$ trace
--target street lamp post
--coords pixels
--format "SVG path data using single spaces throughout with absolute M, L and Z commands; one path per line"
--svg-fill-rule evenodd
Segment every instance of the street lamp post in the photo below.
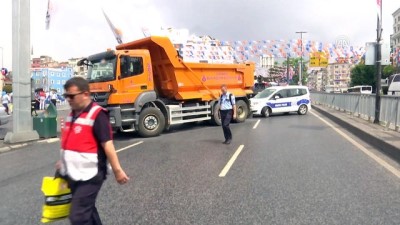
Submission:
M 303 33 L 308 33 L 304 31 L 298 31 L 300 32 L 295 32 L 299 34 L 300 34 L 301 42 L 301 52 L 300 65 L 299 69 L 300 67 L 299 80 L 299 84 L 302 85 L 302 71 L 303 67 L 302 69 L 303 59 L 303 39 L 302 37 Z

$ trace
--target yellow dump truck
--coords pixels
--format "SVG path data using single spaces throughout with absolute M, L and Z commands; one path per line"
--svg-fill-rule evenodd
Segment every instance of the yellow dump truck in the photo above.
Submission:
M 111 50 L 90 56 L 80 61 L 77 65 L 84 65 L 88 67 L 87 79 L 90 84 L 93 100 L 110 111 L 110 121 L 114 130 L 118 130 L 123 132 L 136 131 L 143 137 L 157 136 L 172 125 L 190 122 L 204 121 L 208 120 L 215 124 L 220 126 L 220 119 L 217 112 L 221 84 L 227 84 L 229 91 L 235 95 L 238 115 L 237 122 L 243 122 L 249 114 L 249 97 L 252 93 L 255 64 L 251 63 L 247 64 L 220 64 L 198 63 L 185 63 L 168 37 L 148 37 L 143 39 L 116 46 L 116 50 Z

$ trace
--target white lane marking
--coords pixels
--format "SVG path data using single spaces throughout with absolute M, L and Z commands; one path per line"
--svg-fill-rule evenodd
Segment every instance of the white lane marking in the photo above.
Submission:
M 239 155 L 244 147 L 244 145 L 240 145 L 239 147 L 231 158 L 223 169 L 219 175 L 219 177 L 225 177 L 225 176 L 228 172 L 235 161 L 236 159 Z
M 138 145 L 143 143 L 143 141 L 139 141 L 139 142 L 133 144 L 125 147 L 115 151 L 118 152 L 116 153 L 123 151 L 127 149 Z
M 260 122 L 260 118 L 253 127 L 253 129 L 256 129 Z
M 328 122 L 316 114 L 312 112 L 311 111 L 312 114 L 325 123 L 350 142 L 360 150 L 363 152 L 382 166 L 390 172 L 392 173 L 399 178 L 400 178 L 400 171 L 395 168 L 379 157 L 372 152 L 367 149 L 363 146 L 350 137 L 340 130 L 332 125 L 332 124 Z

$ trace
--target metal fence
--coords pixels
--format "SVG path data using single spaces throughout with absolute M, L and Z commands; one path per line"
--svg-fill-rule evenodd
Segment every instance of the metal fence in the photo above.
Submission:
M 375 95 L 347 94 L 323 93 L 311 93 L 311 99 L 314 104 L 318 104 L 330 107 L 350 114 L 357 117 L 362 118 L 366 120 L 373 121 L 375 116 Z M 380 119 L 379 117 L 380 124 L 394 130 L 399 131 L 400 121 L 400 110 L 399 108 L 400 96 L 381 96 Z

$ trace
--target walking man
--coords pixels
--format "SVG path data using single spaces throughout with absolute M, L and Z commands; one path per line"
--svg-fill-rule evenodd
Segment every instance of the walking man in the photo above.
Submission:
M 53 89 L 50 95 L 51 103 L 55 106 L 56 106 L 57 98 L 57 94 Z
M 90 95 L 89 85 L 87 81 L 80 77 L 74 77 L 67 81 L 64 86 L 65 91 L 64 96 L 67 100 L 72 110 L 66 121 L 64 130 L 62 131 L 61 144 L 61 159 L 56 163 L 56 168 L 62 176 L 65 176 L 67 180 L 72 193 L 71 207 L 70 212 L 69 219 L 72 225 L 82 225 L 87 224 L 100 225 L 102 224 L 97 210 L 95 206 L 96 198 L 105 179 L 107 174 L 107 162 L 109 162 L 115 177 L 119 184 L 125 184 L 129 179 L 121 167 L 112 139 L 112 132 L 107 111 L 92 101 Z
M 3 93 L 2 99 L 2 103 L 5 108 L 5 113 L 6 111 L 7 115 L 10 115 L 9 110 L 10 97 L 9 96 L 6 92 L 4 95 Z
M 232 139 L 232 134 L 229 126 L 230 122 L 233 119 L 231 118 L 236 119 L 236 114 L 235 97 L 234 95 L 228 92 L 227 87 L 224 83 L 221 87 L 221 91 L 222 93 L 219 102 L 220 111 L 219 109 L 221 119 L 222 127 L 225 139 L 224 144 L 230 144 Z

